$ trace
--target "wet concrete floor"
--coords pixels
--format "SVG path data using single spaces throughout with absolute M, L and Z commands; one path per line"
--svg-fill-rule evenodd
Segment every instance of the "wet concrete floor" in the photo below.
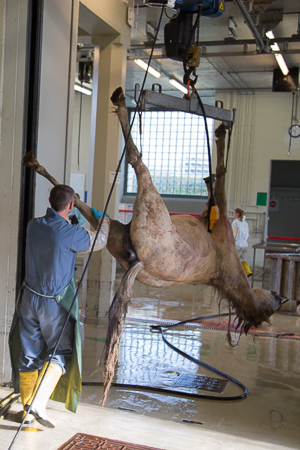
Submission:
M 221 400 L 225 397 L 236 397 L 243 394 L 243 389 L 220 375 L 187 359 L 175 352 L 164 343 L 160 334 L 151 331 L 151 325 L 158 321 L 177 321 L 218 313 L 218 307 L 211 288 L 204 286 L 182 286 L 160 289 L 150 288 L 135 281 L 134 296 L 128 310 L 126 325 L 120 348 L 120 354 L 114 382 L 135 385 L 131 388 L 112 387 L 106 403 L 107 408 L 128 411 L 133 417 L 144 416 L 188 425 L 192 428 L 209 430 L 283 446 L 287 448 L 300 448 L 300 384 L 299 379 L 300 357 L 300 317 L 296 315 L 294 302 L 286 303 L 283 308 L 272 316 L 270 325 L 266 324 L 256 333 L 241 337 L 237 345 L 231 348 L 226 340 L 226 318 L 202 320 L 191 326 L 183 326 L 166 331 L 166 337 L 174 346 L 239 381 L 249 390 L 247 398 L 235 400 Z M 83 382 L 102 383 L 102 370 L 96 365 L 102 354 L 106 331 L 104 327 L 86 326 L 83 359 Z M 81 401 L 90 404 L 99 405 L 102 397 L 102 386 L 83 386 Z M 213 395 L 216 399 L 198 398 L 190 394 Z M 143 389 L 140 384 L 159 389 L 149 390 Z M 179 377 L 184 381 L 174 386 Z M 233 339 L 238 340 L 238 335 L 233 334 Z M 258 280 L 255 287 L 262 287 Z M 167 392 L 168 388 L 176 392 Z

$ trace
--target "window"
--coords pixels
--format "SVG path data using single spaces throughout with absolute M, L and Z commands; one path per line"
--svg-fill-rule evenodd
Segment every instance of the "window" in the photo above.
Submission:
M 147 111 L 142 113 L 142 137 L 139 132 L 139 120 L 137 116 L 132 128 L 132 136 L 135 143 L 142 154 L 142 160 L 149 169 L 154 185 L 160 194 L 165 195 L 206 196 L 208 195 L 205 183 L 203 179 L 209 175 L 208 155 L 204 121 L 203 117 L 182 112 L 172 111 Z M 127 173 L 125 190 L 127 194 L 137 193 L 137 183 L 135 173 L 131 166 L 127 164 Z M 210 143 L 212 142 L 214 119 L 207 119 Z M 132 112 L 131 121 L 133 116 Z

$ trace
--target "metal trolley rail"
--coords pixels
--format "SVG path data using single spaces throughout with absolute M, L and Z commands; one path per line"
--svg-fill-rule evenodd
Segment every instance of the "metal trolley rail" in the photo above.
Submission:
M 294 253 L 300 253 L 300 244 L 291 244 L 275 242 L 262 242 L 253 246 L 253 254 L 252 283 L 251 285 L 253 289 L 254 280 L 261 276 L 264 276 L 265 268 L 265 260 L 267 252 L 271 252 L 275 254 L 283 253 L 287 254 Z M 263 267 L 262 271 L 257 274 L 255 272 L 255 268 L 256 250 L 261 248 L 264 252 Z
M 300 254 L 284 254 L 274 253 L 272 254 L 266 254 L 266 258 L 270 258 L 270 289 L 276 292 L 282 296 L 296 302 L 296 310 L 298 315 L 300 315 Z

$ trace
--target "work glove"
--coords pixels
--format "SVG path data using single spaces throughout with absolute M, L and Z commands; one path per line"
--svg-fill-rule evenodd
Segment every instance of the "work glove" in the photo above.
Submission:
M 92 211 L 94 216 L 99 222 L 99 220 L 103 215 L 103 211 L 99 210 L 98 212 L 93 206 Z M 109 220 L 109 216 L 106 212 L 105 217 L 107 217 Z

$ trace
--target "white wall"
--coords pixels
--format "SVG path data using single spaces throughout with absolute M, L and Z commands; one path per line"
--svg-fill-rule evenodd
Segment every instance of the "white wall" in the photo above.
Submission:
M 300 160 L 300 139 L 292 139 L 291 156 L 288 156 L 289 144 L 288 130 L 291 123 L 292 93 L 276 93 L 270 92 L 251 95 L 244 95 L 230 94 L 216 95 L 216 98 L 224 101 L 224 108 L 229 109 L 235 107 L 237 111 L 237 119 L 232 136 L 226 184 L 229 212 L 238 206 L 248 212 L 248 217 L 252 217 L 256 220 L 249 221 L 250 229 L 249 247 L 258 242 L 262 239 L 262 234 L 253 234 L 253 229 L 263 212 L 267 215 L 268 207 L 256 206 L 257 192 L 265 192 L 269 194 L 270 172 L 271 160 Z M 261 266 L 263 253 L 259 252 L 257 261 Z M 248 261 L 252 262 L 252 252 L 248 251 Z M 300 214 L 300 211 L 295 212 L 295 221 Z M 300 120 L 300 110 L 297 118 Z
M 70 177 L 70 161 L 72 134 L 72 118 L 74 94 L 74 82 L 75 78 L 78 13 L 78 0 L 44 0 L 41 76 L 37 157 L 41 165 L 45 166 L 50 174 L 59 182 L 68 184 Z M 52 186 L 48 181 L 37 175 L 36 180 L 35 216 L 44 215 L 48 204 L 49 193 Z
M 79 137 L 79 128 L 80 106 L 80 94 L 76 94 L 74 101 L 73 128 L 72 148 L 71 159 L 71 173 L 82 173 L 86 174 L 86 188 L 88 181 L 89 157 L 90 139 L 91 111 L 91 106 L 92 96 L 82 94 L 82 102 L 81 125 L 80 140 Z M 78 141 L 80 141 L 79 160 L 79 167 L 78 164 Z
M 227 178 L 228 209 L 233 209 L 237 206 L 254 211 L 267 211 L 267 208 L 256 206 L 257 192 L 268 192 L 269 186 L 270 160 L 274 159 L 287 160 L 291 159 L 300 160 L 300 154 L 297 150 L 300 146 L 300 140 L 293 139 L 290 158 L 287 154 L 288 150 L 289 138 L 288 131 L 291 121 L 292 93 L 273 93 L 269 92 L 251 95 L 221 95 L 215 97 L 224 100 L 224 107 L 228 109 L 235 107 L 237 111 L 237 118 L 232 137 Z

